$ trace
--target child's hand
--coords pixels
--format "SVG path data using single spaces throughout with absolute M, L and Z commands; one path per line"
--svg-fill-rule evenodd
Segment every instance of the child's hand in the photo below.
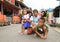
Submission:
M 44 37 L 41 33 L 40 37 L 43 39 L 44 39 Z
M 26 19 L 23 19 L 24 22 L 26 22 Z
M 26 22 L 26 18 L 24 21 Z
M 36 25 L 34 24 L 33 24 L 30 26 L 34 29 Z
M 46 39 L 47 37 L 48 36 L 41 35 L 42 40 L 43 39 Z

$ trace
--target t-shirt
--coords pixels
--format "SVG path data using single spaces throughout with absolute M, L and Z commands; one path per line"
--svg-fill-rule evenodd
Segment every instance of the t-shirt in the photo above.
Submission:
M 30 27 L 30 22 L 27 21 L 23 23 L 23 27 L 26 28 Z M 23 15 L 22 19 L 29 19 L 29 17 L 30 19 L 29 14 L 25 15 Z
M 22 19 L 29 19 L 29 14 L 25 15 L 24 16 L 23 14 Z
M 31 21 L 37 25 L 38 24 L 38 20 L 40 17 L 41 16 L 34 17 L 36 16 L 31 16 L 30 20 L 33 20 Z
M 48 27 L 46 25 L 40 26 L 38 24 L 35 28 L 40 34 L 45 33 L 44 30 L 43 26 L 46 26 L 46 30 L 48 30 Z

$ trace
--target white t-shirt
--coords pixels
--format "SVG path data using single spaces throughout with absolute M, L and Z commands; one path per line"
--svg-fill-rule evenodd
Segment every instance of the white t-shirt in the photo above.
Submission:
M 30 20 L 33 22 L 31 23 L 38 24 L 38 19 L 40 18 L 39 14 L 37 17 L 33 16 L 30 17 Z
M 29 18 L 29 14 L 25 15 L 21 18 L 24 19 L 28 19 Z

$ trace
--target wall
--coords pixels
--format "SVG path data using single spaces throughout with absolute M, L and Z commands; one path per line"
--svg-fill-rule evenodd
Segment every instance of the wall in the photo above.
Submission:
M 59 24 L 60 24 L 60 17 L 58 18 L 56 18 L 56 23 Z
M 60 24 L 60 10 L 59 11 L 59 17 L 57 18 L 56 19 L 56 23 Z

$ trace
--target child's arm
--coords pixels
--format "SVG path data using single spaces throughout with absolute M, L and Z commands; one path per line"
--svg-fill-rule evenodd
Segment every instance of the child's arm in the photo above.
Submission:
M 22 23 L 23 22 L 26 20 L 22 19 Z
M 23 15 L 22 17 L 22 22 L 26 22 L 26 17 L 25 19 Z
M 43 38 L 42 34 L 39 33 L 36 28 L 36 25 L 32 25 L 32 28 L 35 33 L 40 37 Z
M 44 38 L 46 38 L 48 33 L 48 31 L 46 26 L 42 27 L 44 28 L 44 35 L 43 33 Z
M 34 31 L 39 37 L 43 39 L 44 38 L 43 34 L 40 34 L 35 28 Z
M 42 34 L 41 34 L 35 30 L 35 33 L 41 38 L 43 38 Z
M 41 34 L 35 30 L 35 33 L 40 37 L 43 39 L 45 39 L 46 38 L 48 33 L 47 28 L 46 26 L 43 27 L 44 31 L 44 34 Z
M 31 22 L 33 22 L 29 19 L 26 19 L 26 21 Z
M 25 21 L 26 23 L 26 19 L 22 19 L 22 25 Z

